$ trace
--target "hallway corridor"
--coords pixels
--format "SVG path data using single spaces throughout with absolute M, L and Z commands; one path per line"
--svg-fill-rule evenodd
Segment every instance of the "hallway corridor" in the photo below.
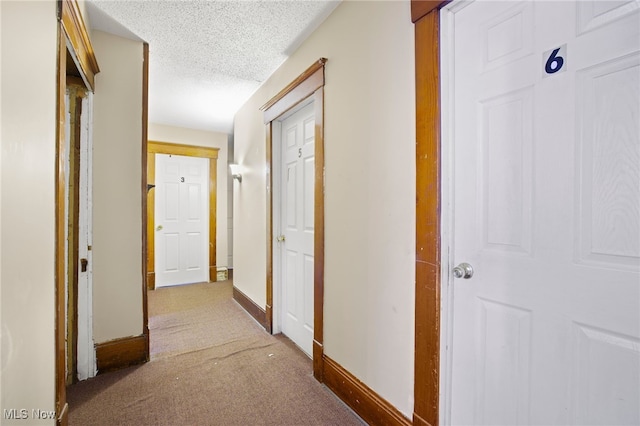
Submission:
M 151 359 L 149 363 L 102 375 L 69 387 L 70 425 L 331 425 L 362 425 L 361 420 L 330 392 L 313 378 L 311 360 L 285 337 L 268 335 L 232 298 L 232 281 L 161 288 L 148 294 Z

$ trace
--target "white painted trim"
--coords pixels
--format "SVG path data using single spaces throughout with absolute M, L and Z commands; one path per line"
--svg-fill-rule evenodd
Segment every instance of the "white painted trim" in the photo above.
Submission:
M 83 281 L 79 280 L 78 293 L 78 335 L 77 374 L 80 381 L 97 375 L 95 348 L 93 338 L 93 324 L 92 309 L 93 305 L 92 280 L 92 251 L 87 248 L 80 248 L 79 253 L 86 253 L 88 263 L 85 287 L 79 284 Z M 91 129 L 93 109 L 93 95 L 90 91 L 82 101 L 81 130 L 81 151 L 80 156 L 81 178 L 80 186 L 81 196 L 80 204 L 83 205 L 82 196 L 86 193 L 86 218 L 81 213 L 79 219 L 85 218 L 86 240 L 87 247 L 92 245 L 92 161 L 93 142 Z M 86 173 L 86 180 L 82 180 L 82 173 Z M 86 172 L 82 169 L 86 168 Z
M 277 237 L 282 234 L 281 215 L 281 191 L 282 155 L 282 120 L 272 120 L 272 126 L 271 159 L 272 167 L 271 171 L 272 185 L 272 258 L 272 333 L 277 334 L 282 332 L 282 270 L 282 256 L 281 245 L 277 241 Z
M 69 249 L 68 251 L 69 228 L 70 190 L 69 192 L 70 178 L 70 155 L 67 154 L 64 163 L 64 174 L 65 178 L 64 187 L 65 194 L 64 217 L 64 290 L 65 301 L 64 303 L 65 323 L 65 352 L 65 381 L 67 380 L 69 372 L 68 370 L 69 356 L 68 346 L 69 330 L 69 311 L 68 307 L 69 303 Z M 64 124 L 65 152 L 70 153 L 71 120 L 70 107 L 70 98 L 68 88 L 65 94 L 65 113 Z
M 455 23 L 455 14 L 470 4 L 471 1 L 455 0 L 440 10 L 440 74 L 441 112 L 441 210 L 441 280 L 440 367 L 439 400 L 439 417 L 441 425 L 451 425 L 451 419 L 453 340 L 453 327 L 454 299 L 453 278 L 451 274 L 453 260 L 450 255 L 453 251 L 454 241 L 453 222 L 455 210 L 454 176 L 455 130 L 454 116 L 455 70 L 455 41 L 454 37 Z

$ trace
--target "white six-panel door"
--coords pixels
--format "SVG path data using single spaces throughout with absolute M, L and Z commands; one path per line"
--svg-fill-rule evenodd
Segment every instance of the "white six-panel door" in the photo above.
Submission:
M 209 254 L 209 192 L 208 188 L 209 174 L 209 160 L 205 158 L 190 157 L 176 155 L 156 154 L 155 242 L 156 282 L 157 287 L 208 281 L 209 275 L 208 260 Z
M 314 316 L 313 305 L 314 273 L 314 235 L 315 127 L 314 105 L 310 104 L 295 113 L 282 122 L 281 131 L 281 155 L 282 153 L 280 184 L 280 228 L 285 240 L 280 243 L 281 275 L 281 316 L 282 332 L 311 357 L 312 349 Z
M 470 279 L 445 277 L 451 287 L 449 334 L 445 377 L 449 377 L 450 419 L 453 424 L 481 425 L 560 424 L 640 425 L 640 18 L 637 1 L 571 2 L 475 2 L 463 7 L 454 4 L 454 12 L 443 11 L 444 99 L 445 129 L 445 179 L 451 179 L 451 191 L 444 193 L 444 214 L 451 215 L 451 239 L 444 242 L 445 263 L 449 270 L 464 261 L 472 265 L 474 273 Z

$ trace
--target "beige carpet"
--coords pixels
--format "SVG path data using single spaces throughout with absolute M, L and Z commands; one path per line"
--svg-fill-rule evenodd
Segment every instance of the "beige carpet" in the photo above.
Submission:
M 285 337 L 268 335 L 232 298 L 232 283 L 226 282 L 163 288 L 149 292 L 149 322 L 151 337 L 151 361 L 146 364 L 102 375 L 69 387 L 67 397 L 70 407 L 69 425 L 85 425 L 362 425 L 361 420 L 330 392 L 313 378 L 311 360 Z

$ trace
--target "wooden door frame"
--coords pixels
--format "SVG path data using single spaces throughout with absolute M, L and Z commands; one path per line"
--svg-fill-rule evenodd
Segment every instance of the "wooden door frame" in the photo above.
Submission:
M 266 149 L 267 233 L 266 316 L 266 329 L 270 334 L 273 329 L 273 180 L 272 172 L 273 168 L 272 148 L 273 140 L 273 121 L 278 119 L 284 114 L 306 100 L 313 98 L 315 115 L 315 152 L 314 203 L 314 332 L 312 356 L 314 377 L 319 381 L 323 381 L 324 362 L 323 341 L 324 271 L 324 86 L 325 82 L 324 73 L 327 58 L 321 58 L 261 107 L 266 128 Z
M 418 426 L 435 425 L 439 424 L 440 359 L 441 249 L 441 188 L 440 55 L 440 9 L 451 0 L 411 0 L 411 18 L 415 25 L 416 107 L 416 265 L 415 318 L 414 396 L 413 424 Z
M 155 290 L 155 170 L 155 154 L 162 154 L 178 155 L 203 158 L 209 158 L 209 278 L 209 282 L 215 282 L 217 278 L 216 251 L 217 191 L 217 163 L 219 148 L 214 148 L 155 141 L 147 141 L 146 161 L 147 188 L 145 188 L 147 201 L 146 210 L 147 224 L 145 228 L 147 245 L 146 252 L 146 289 Z
M 69 101 L 71 109 L 70 138 L 68 157 L 69 163 L 69 175 L 67 179 L 67 188 L 72 189 L 68 192 L 67 229 L 67 286 L 66 291 L 68 295 L 67 303 L 67 385 L 77 382 L 78 334 L 78 325 L 79 245 L 80 191 L 80 169 L 82 165 L 80 159 L 81 143 L 81 131 L 82 101 L 88 96 L 86 86 L 83 80 L 77 77 L 67 75 L 66 84 L 70 91 Z
M 54 279 L 56 308 L 55 313 L 55 401 L 56 421 L 57 425 L 66 425 L 68 421 L 68 404 L 66 400 L 66 349 L 65 340 L 66 336 L 65 325 L 66 319 L 65 258 L 65 221 L 68 213 L 65 208 L 66 180 L 65 164 L 68 153 L 66 148 L 65 131 L 66 110 L 65 101 L 66 91 L 67 57 L 68 52 L 74 61 L 86 86 L 90 91 L 94 91 L 94 79 L 99 69 L 86 27 L 76 0 L 59 0 L 57 11 L 58 28 L 57 43 L 56 96 L 55 186 L 55 275 Z

